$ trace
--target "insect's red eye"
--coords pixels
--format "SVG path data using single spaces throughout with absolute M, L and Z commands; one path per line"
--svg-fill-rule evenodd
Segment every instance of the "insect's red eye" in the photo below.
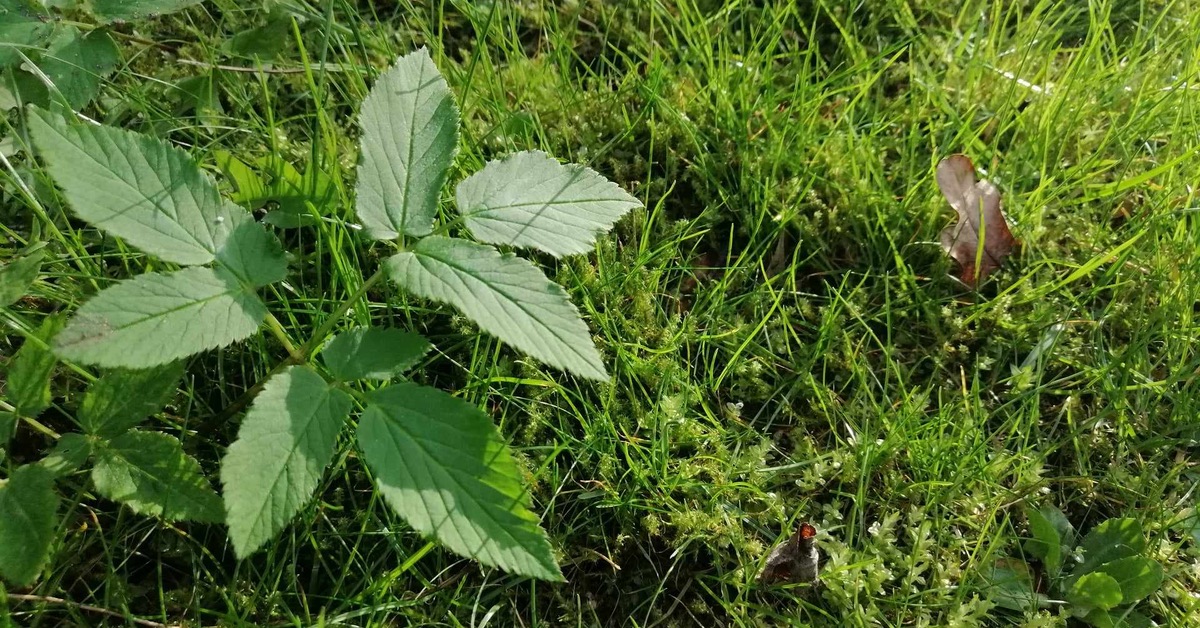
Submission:
M 806 523 L 801 525 L 800 534 L 801 538 L 806 539 L 810 539 L 815 537 L 817 532 L 815 527 L 810 524 Z

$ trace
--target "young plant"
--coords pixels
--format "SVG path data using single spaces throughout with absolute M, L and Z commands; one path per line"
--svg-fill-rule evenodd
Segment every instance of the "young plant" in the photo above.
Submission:
M 435 537 L 453 551 L 514 572 L 544 579 L 562 579 L 548 540 L 537 522 L 514 459 L 488 416 L 478 407 L 441 390 L 406 381 L 363 390 L 356 381 L 390 382 L 418 364 L 432 346 L 415 333 L 383 327 L 356 328 L 328 337 L 344 313 L 384 277 L 419 297 L 451 304 L 489 332 L 534 357 L 585 378 L 602 380 L 608 376 L 587 327 L 562 287 L 549 280 L 535 264 L 491 245 L 534 248 L 558 256 L 587 252 L 618 218 L 641 203 L 589 168 L 561 163 L 540 152 L 522 152 L 489 164 L 455 186 L 459 220 L 439 223 L 439 199 L 457 151 L 459 118 L 452 94 L 425 49 L 404 56 L 377 81 L 361 109 L 362 142 L 355 207 L 368 237 L 399 249 L 298 348 L 256 292 L 287 276 L 287 261 L 277 239 L 243 208 L 221 197 L 215 184 L 186 153 L 162 141 L 128 131 L 83 123 L 34 108 L 28 125 L 43 163 L 78 217 L 181 269 L 143 274 L 108 287 L 82 305 L 49 344 L 55 356 L 80 364 L 134 370 L 104 377 L 152 377 L 182 358 L 248 338 L 265 322 L 289 354 L 271 370 L 221 463 L 223 514 L 236 555 L 245 557 L 269 542 L 308 503 L 335 451 L 338 436 L 358 407 L 357 445 L 385 501 L 421 533 Z M 98 492 L 152 515 L 207 520 L 213 511 L 200 495 L 198 469 L 180 458 L 181 449 L 152 433 L 91 427 L 84 438 L 99 461 L 121 443 L 126 472 L 104 485 L 93 470 Z M 0 491 L 0 507 L 36 511 L 42 518 L 25 528 L 0 528 L 0 543 L 41 541 L 53 524 L 52 494 L 44 473 L 18 469 Z M 37 572 L 30 564 L 0 553 L 17 577 Z M 459 222 L 482 244 L 448 235 Z M 198 471 L 177 477 L 159 471 L 168 468 Z M 320 345 L 321 366 L 309 362 Z
M 1132 518 L 1110 519 L 1093 528 L 1081 541 L 1079 554 L 1075 550 L 1075 530 L 1062 512 L 1052 506 L 1038 510 L 1028 509 L 1026 513 L 1032 537 L 1024 545 L 1025 552 L 1038 560 L 1043 566 L 1045 589 L 1055 597 L 1037 591 L 1029 564 L 1019 559 L 1006 558 L 995 561 L 985 576 L 988 596 L 1001 607 L 1022 611 L 1066 605 L 1074 617 L 1099 628 L 1140 628 L 1154 625 L 1151 619 L 1133 609 L 1137 603 L 1158 589 L 1164 579 L 1162 566 L 1146 555 L 1147 543 L 1140 524 Z M 1068 572 L 1067 563 L 1076 563 Z

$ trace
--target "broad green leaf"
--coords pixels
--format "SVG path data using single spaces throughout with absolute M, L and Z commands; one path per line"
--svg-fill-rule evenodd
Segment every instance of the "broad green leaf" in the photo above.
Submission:
M 224 151 L 218 151 L 215 156 L 222 171 L 235 185 L 237 190 L 232 200 L 249 209 L 253 210 L 272 205 L 276 206 L 263 218 L 263 222 L 281 228 L 292 228 L 315 224 L 319 221 L 309 206 L 322 215 L 329 213 L 337 203 L 337 190 L 331 178 L 310 163 L 303 174 L 293 165 L 277 155 L 268 155 L 255 161 L 258 172 L 245 162 Z
M 280 281 L 287 276 L 287 261 L 278 239 L 260 224 L 252 220 L 248 220 L 241 223 L 230 235 L 224 246 L 217 253 L 217 262 L 220 264 L 242 283 L 256 288 Z
M 60 187 L 76 214 L 88 222 L 161 259 L 185 265 L 198 265 L 213 261 L 232 234 L 242 223 L 254 221 L 246 211 L 220 198 L 216 185 L 185 152 L 161 140 L 110 127 L 68 123 L 58 115 L 31 108 L 29 120 L 32 136 L 49 172 Z
M 158 368 L 135 370 L 118 369 L 107 372 L 89 388 L 79 408 L 78 417 L 79 423 L 88 433 L 108 438 L 116 436 L 135 426 L 147 417 L 161 410 L 176 389 L 183 372 L 183 362 L 175 362 Z
M 541 271 L 528 261 L 510 254 L 502 254 L 493 248 L 458 239 L 430 236 L 419 241 L 413 250 L 397 254 L 387 261 L 387 270 L 393 281 L 416 295 L 455 306 L 487 331 L 548 364 L 591 379 L 604 380 L 607 376 L 601 358 L 593 343 L 588 329 L 563 288 L 547 279 Z
M 258 200 L 267 196 L 267 187 L 263 180 L 251 166 L 228 151 L 218 150 L 212 154 L 216 164 L 224 176 L 234 187 L 232 198 L 235 202 L 251 210 L 261 207 Z
M 122 368 L 146 368 L 163 364 L 210 349 L 226 346 L 253 334 L 268 312 L 263 303 L 223 269 L 187 268 L 168 274 L 147 273 L 105 289 L 79 308 L 67 326 L 56 338 L 54 349 L 63 358 L 89 364 Z
M 1098 608 L 1102 610 L 1109 610 L 1120 604 L 1123 600 L 1120 584 L 1108 574 L 1097 572 L 1092 572 L 1084 575 L 1075 581 L 1067 593 L 1066 597 L 1069 602 L 1080 610 L 1085 609 Z
M 186 78 L 175 82 L 170 93 L 176 100 L 175 115 L 180 116 L 191 113 L 199 124 L 209 127 L 221 126 L 225 121 L 225 110 L 221 99 L 222 85 L 226 80 L 221 72 L 213 70 L 201 75 Z
M 92 451 L 92 442 L 85 436 L 78 433 L 69 433 L 61 436 L 49 454 L 37 463 L 38 465 L 48 470 L 56 477 L 60 477 L 76 471 L 86 462 Z
M 30 254 L 14 260 L 0 268 L 0 307 L 6 307 L 18 301 L 27 294 L 30 287 L 39 274 L 45 250 L 40 249 Z
M 237 439 L 229 448 L 221 464 L 221 479 L 230 538 L 238 557 L 247 556 L 272 539 L 310 499 L 334 453 L 338 434 L 349 416 L 352 401 L 348 394 L 328 385 L 320 375 L 306 367 L 292 367 L 269 379 L 240 426 Z
M 458 111 L 449 88 L 433 63 L 427 50 L 422 48 L 400 58 L 393 67 L 379 77 L 361 108 L 360 123 L 362 130 L 361 151 L 357 188 L 357 212 L 369 236 L 374 239 L 394 239 L 401 233 L 413 236 L 423 236 L 431 233 L 442 188 L 457 149 L 458 137 Z
M 174 12 L 203 2 L 205 0 L 91 0 L 92 13 L 103 22 L 129 21 L 150 18 Z
M 56 512 L 60 501 L 53 487 L 53 473 L 36 465 L 25 465 L 15 470 L 7 482 L 0 483 L 0 574 L 14 584 L 22 586 L 32 583 L 38 575 L 46 562 L 57 530 Z
M 1106 520 L 1091 530 L 1081 542 L 1083 550 L 1083 562 L 1079 564 L 1073 572 L 1069 584 L 1081 576 L 1094 571 L 1101 565 L 1118 559 L 1142 554 L 1146 548 L 1146 540 L 1141 525 L 1136 519 L 1128 518 Z
M 1011 610 L 1026 611 L 1038 608 L 1048 601 L 1045 596 L 1035 591 L 1033 579 L 1027 565 L 1023 562 L 1011 559 L 998 559 L 985 570 L 983 588 L 987 597 L 999 606 Z
M 396 329 L 386 328 L 359 328 L 339 334 L 329 342 L 321 352 L 321 357 L 329 371 L 341 381 L 352 381 L 362 379 L 388 380 L 415 366 L 433 346 L 420 335 Z
M 223 51 L 239 56 L 270 60 L 292 44 L 291 18 L 287 11 L 281 9 L 279 5 L 274 6 L 265 24 L 240 32 L 224 42 L 221 47 Z
M 536 248 L 558 257 L 586 252 L 593 249 L 597 235 L 607 232 L 618 219 L 641 203 L 618 186 L 589 168 L 575 164 L 564 165 L 548 155 L 537 150 L 512 154 L 503 160 L 489 162 L 482 170 L 462 181 L 456 191 L 458 209 L 463 214 L 466 225 L 477 239 L 494 244 Z
M 16 415 L 11 412 L 4 411 L 0 411 L 0 462 L 4 461 L 9 442 L 14 434 L 16 427 Z
M 224 518 L 221 499 L 204 478 L 199 463 L 184 452 L 179 441 L 164 433 L 130 430 L 97 448 L 92 478 L 98 492 L 107 498 L 124 503 L 137 513 L 159 516 L 167 520 L 189 520 L 207 522 L 219 522 Z
M 1039 510 L 1027 509 L 1025 513 L 1029 523 L 1030 531 L 1033 537 L 1024 544 L 1027 551 L 1041 560 L 1050 574 L 1057 574 L 1062 564 L 1062 543 L 1058 532 L 1048 517 Z
M 518 468 L 489 417 L 476 407 L 439 390 L 410 383 L 402 383 L 374 391 L 359 423 L 358 443 L 387 503 L 422 534 L 435 536 L 452 551 L 516 573 L 551 580 L 562 580 L 548 541 L 531 511 Z
M 34 53 L 36 48 L 44 44 L 52 32 L 53 24 L 43 10 L 32 0 L 0 0 L 0 68 L 22 62 L 22 53 L 28 56 Z
M 1161 586 L 1164 575 L 1162 566 L 1157 562 L 1147 557 L 1141 556 L 1131 556 L 1106 563 L 1097 569 L 1095 573 L 1103 573 L 1110 576 L 1119 583 L 1122 594 L 1122 603 L 1131 604 L 1148 596 L 1157 590 Z
M 1042 507 L 1039 512 L 1049 521 L 1057 533 L 1061 541 L 1062 546 L 1068 550 L 1074 549 L 1077 543 L 1077 537 L 1075 529 L 1066 516 L 1061 510 L 1051 505 Z
M 103 80 L 118 67 L 120 60 L 119 50 L 111 36 L 103 30 L 96 30 L 83 34 L 73 26 L 60 27 L 49 43 L 45 52 L 38 56 L 36 62 L 37 67 L 72 108 L 78 109 L 89 103 L 99 91 Z M 21 82 L 23 101 L 41 106 L 48 106 L 51 98 L 42 78 L 26 73 L 21 73 Z
M 7 393 L 9 401 L 14 405 L 18 414 L 24 416 L 35 417 L 50 406 L 51 400 L 50 380 L 57 360 L 46 344 L 61 330 L 63 319 L 59 316 L 53 316 L 45 319 L 34 337 L 27 338 L 10 363 L 7 378 Z

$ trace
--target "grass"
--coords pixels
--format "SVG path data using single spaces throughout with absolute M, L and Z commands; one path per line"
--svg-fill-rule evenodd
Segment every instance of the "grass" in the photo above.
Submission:
M 534 148 L 589 165 L 636 193 L 647 208 L 619 224 L 594 255 L 542 262 L 581 306 L 614 377 L 608 385 L 579 382 L 523 357 L 451 313 L 383 286 L 369 291 L 338 327 L 387 322 L 425 333 L 438 346 L 420 378 L 488 406 L 518 454 L 568 583 L 544 584 L 477 567 L 420 538 L 382 504 L 348 441 L 312 503 L 276 543 L 247 561 L 236 562 L 220 526 L 173 525 L 140 517 L 86 494 L 78 479 L 49 574 L 7 607 L 19 626 L 129 624 L 76 604 L 161 623 L 196 625 L 763 625 L 876 626 L 1067 625 L 1065 614 L 1023 616 L 992 607 L 978 577 L 997 556 L 1021 556 L 1022 506 L 1057 505 L 1083 531 L 1113 515 L 1141 520 L 1168 579 L 1141 608 L 1165 626 L 1200 624 L 1196 471 L 1200 233 L 1194 213 L 1200 129 L 1197 89 L 1200 11 L 1185 1 L 868 2 L 438 2 L 425 4 L 298 0 L 277 3 L 300 21 L 257 41 L 279 45 L 269 72 L 222 70 L 256 67 L 227 44 L 232 36 L 268 22 L 259 4 L 216 0 L 178 14 L 120 28 L 124 64 L 86 113 L 98 120 L 171 138 L 216 170 L 216 151 L 313 165 L 333 178 L 337 219 L 282 234 L 295 259 L 290 280 L 265 296 L 294 344 L 301 344 L 377 267 L 380 256 L 351 230 L 357 107 L 377 73 L 397 55 L 427 44 L 458 97 L 466 127 L 453 181 L 505 151 Z M 30 241 L 48 241 L 57 259 L 25 305 L 1 314 L 13 333 L 0 348 L 7 356 L 47 313 L 79 303 L 98 288 L 158 263 L 73 222 L 58 204 L 31 205 L 9 172 L 1 215 L 9 252 Z M 977 293 L 957 284 L 937 241 L 952 215 L 932 180 L 938 159 L 963 151 L 999 186 L 1022 249 Z M 287 353 L 264 336 L 191 361 L 186 387 L 155 427 L 179 435 L 211 472 L 237 426 L 220 415 Z M 753 583 L 767 553 L 805 519 L 819 528 L 823 584 L 767 587 Z M 57 405 L 43 421 L 70 432 L 70 409 L 92 371 L 63 367 L 56 381 Z M 48 200 L 51 182 L 35 163 L 16 155 L 13 170 Z M 12 449 L 15 461 L 35 459 L 49 441 L 26 430 Z

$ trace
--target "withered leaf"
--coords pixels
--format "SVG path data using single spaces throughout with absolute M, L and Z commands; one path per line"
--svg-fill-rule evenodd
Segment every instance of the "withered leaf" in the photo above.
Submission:
M 1019 243 L 1012 235 L 1002 211 L 999 190 L 988 180 L 976 180 L 975 169 L 970 159 L 961 153 L 944 158 L 937 167 L 936 178 L 940 190 L 958 215 L 958 222 L 942 231 L 941 240 L 943 248 L 958 264 L 961 270 L 960 279 L 972 288 L 1001 266 L 1004 260 Z
M 819 570 L 819 558 L 815 545 L 816 527 L 806 522 L 800 525 L 788 540 L 775 547 L 768 557 L 765 565 L 758 577 L 759 583 L 770 584 L 785 582 L 800 583 L 810 583 L 818 580 Z

